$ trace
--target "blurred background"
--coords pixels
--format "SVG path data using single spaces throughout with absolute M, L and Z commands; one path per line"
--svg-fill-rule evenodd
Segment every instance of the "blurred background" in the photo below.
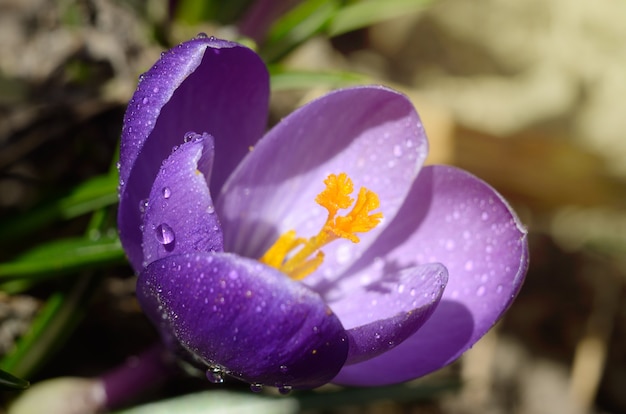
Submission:
M 626 83 L 626 3 L 622 0 L 508 0 L 270 1 L 44 0 L 0 0 L 0 356 L 0 369 L 34 382 L 58 376 L 97 376 L 144 348 L 156 337 L 133 298 L 135 280 L 116 238 L 115 215 L 117 176 L 114 166 L 125 106 L 136 86 L 138 76 L 154 63 L 162 51 L 201 32 L 254 46 L 270 67 L 272 78 L 271 123 L 301 104 L 332 89 L 353 84 L 381 83 L 402 91 L 412 99 L 425 124 L 431 147 L 428 163 L 457 165 L 488 181 L 509 200 L 530 230 L 531 266 L 521 294 L 500 323 L 456 364 L 414 383 L 374 390 L 327 388 L 277 399 L 282 405 L 264 412 L 497 414 L 626 413 Z M 216 386 L 192 377 L 183 377 L 137 401 L 143 403 L 194 391 L 209 393 L 217 390 L 230 392 L 212 402 L 224 412 L 243 412 L 251 393 L 239 383 Z M 1 395 L 6 405 L 17 393 L 9 390 Z

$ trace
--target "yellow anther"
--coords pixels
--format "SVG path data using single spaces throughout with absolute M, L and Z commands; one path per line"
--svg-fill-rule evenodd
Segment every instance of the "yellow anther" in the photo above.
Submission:
M 267 265 L 277 268 L 295 280 L 300 280 L 312 273 L 322 264 L 324 255 L 320 250 L 323 246 L 339 238 L 344 238 L 356 243 L 360 240 L 355 233 L 363 233 L 371 230 L 379 224 L 383 216 L 380 212 L 370 213 L 379 207 L 379 200 L 377 194 L 365 188 L 360 189 L 356 202 L 350 195 L 353 191 L 353 183 L 345 172 L 338 175 L 331 174 L 324 180 L 325 188 L 314 200 L 328 210 L 327 220 L 318 234 L 308 239 L 297 238 L 294 230 L 288 231 L 280 236 L 259 260 Z M 348 208 L 354 203 L 352 210 L 344 216 L 335 217 L 338 210 Z M 297 247 L 301 248 L 297 252 L 292 253 Z

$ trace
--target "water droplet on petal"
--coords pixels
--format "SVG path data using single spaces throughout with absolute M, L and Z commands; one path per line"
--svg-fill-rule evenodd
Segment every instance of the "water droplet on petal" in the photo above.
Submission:
M 499 284 L 498 286 L 497 284 L 496 291 L 498 294 L 502 293 L 503 289 L 504 288 L 502 284 Z
M 144 199 L 140 201 L 139 206 L 139 210 L 141 214 L 144 214 L 149 204 L 149 203 L 148 199 Z
M 292 391 L 293 387 L 289 385 L 282 385 L 277 387 L 280 394 L 285 395 L 289 394 Z
M 196 132 L 190 131 L 186 133 L 185 132 L 184 139 L 183 137 L 184 142 L 189 142 L 193 140 L 196 136 L 198 134 L 194 133 Z
M 403 153 L 402 147 L 399 145 L 395 145 L 393 149 L 393 152 L 394 156 L 399 157 L 401 157 Z
M 482 285 L 478 287 L 476 291 L 476 295 L 479 296 L 479 297 L 484 295 L 486 290 L 485 286 Z
M 487 221 L 489 218 L 489 214 L 486 212 L 482 212 L 481 217 L 481 218 L 483 221 Z
M 221 369 L 217 367 L 210 367 L 206 372 L 206 376 L 209 381 L 216 384 L 219 384 L 224 382 L 223 373 Z
M 280 365 L 280 367 L 279 368 L 282 373 L 287 373 L 288 371 L 288 367 L 285 365 Z
M 213 205 L 212 204 L 207 207 L 207 213 L 209 214 L 213 214 L 215 213 L 215 209 Z
M 336 253 L 336 259 L 339 264 L 344 264 L 348 262 L 352 259 L 352 248 L 350 245 L 346 244 L 342 244 L 337 248 Z
M 169 199 L 171 195 L 171 190 L 168 186 L 162 188 L 162 194 L 165 199 Z
M 164 245 L 169 245 L 175 241 L 175 236 L 174 232 L 170 226 L 166 223 L 162 223 L 155 229 L 157 241 Z
M 197 40 L 198 39 L 203 39 L 208 38 L 208 35 L 206 33 L 202 32 L 201 32 L 196 35 Z
M 252 383 L 254 384 L 250 384 L 250 387 L 251 391 L 257 393 L 262 391 L 263 389 L 263 385 L 259 383 Z
M 451 239 L 445 242 L 445 249 L 449 251 L 454 250 L 455 245 L 455 241 Z
M 142 102 L 144 105 L 149 103 L 149 98 L 145 97 L 142 100 Z

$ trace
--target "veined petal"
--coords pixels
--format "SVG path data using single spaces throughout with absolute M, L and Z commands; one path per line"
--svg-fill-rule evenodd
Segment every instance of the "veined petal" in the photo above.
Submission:
M 387 264 L 403 268 L 421 263 L 440 262 L 448 269 L 448 283 L 440 304 L 425 324 L 413 335 L 394 349 L 370 360 L 345 367 L 333 381 L 337 383 L 359 385 L 379 385 L 400 382 L 418 377 L 440 368 L 456 359 L 486 333 L 496 322 L 510 305 L 521 287 L 528 265 L 527 232 L 504 199 L 487 184 L 468 173 L 452 167 L 430 166 L 422 169 L 400 212 L 376 242 L 346 274 L 361 275 L 373 266 L 372 259 L 383 260 L 383 266 Z
M 368 360 L 398 345 L 420 328 L 432 314 L 440 300 L 447 282 L 447 270 L 440 264 L 434 263 L 396 271 L 380 269 L 385 272 L 384 277 L 378 278 L 376 282 L 365 284 L 345 292 L 340 298 L 329 303 L 348 332 L 350 343 L 347 365 Z
M 144 258 L 142 267 L 162 257 L 198 251 L 223 251 L 222 233 L 210 194 L 208 185 L 214 158 L 213 138 L 207 134 L 201 135 L 189 133 L 186 141 L 164 161 L 155 180 L 149 197 L 146 202 L 143 224 L 143 246 Z
M 224 231 L 225 249 L 249 257 L 258 258 L 277 239 L 278 235 L 293 229 L 302 237 L 311 237 L 320 230 L 326 219 L 326 210 L 315 204 L 315 196 L 324 189 L 324 179 L 331 173 L 345 172 L 353 180 L 355 188 L 366 187 L 379 195 L 382 212 L 384 216 L 383 223 L 373 231 L 360 235 L 359 248 L 364 249 L 396 214 L 427 153 L 427 142 L 420 120 L 411 103 L 405 96 L 383 87 L 369 86 L 335 91 L 298 109 L 283 120 L 266 135 L 243 161 L 225 185 L 216 203 Z M 307 284 L 314 285 L 320 277 L 331 277 L 355 259 L 350 241 L 325 246 L 326 259 L 318 271 L 306 279 Z
M 207 132 L 215 138 L 215 146 L 220 156 L 216 158 L 214 172 L 210 185 L 212 192 L 216 194 L 226 178 L 254 143 L 262 136 L 266 123 L 269 89 L 268 75 L 264 63 L 253 51 L 235 43 L 211 38 L 199 37 L 167 51 L 150 70 L 140 77 L 139 85 L 129 104 L 124 120 L 121 143 L 120 164 L 120 203 L 118 217 L 120 237 L 127 254 L 136 271 L 140 270 L 142 260 L 139 203 L 148 197 L 154 179 L 163 161 L 170 153 L 173 147 L 182 143 L 183 137 L 188 131 Z
M 261 384 L 281 387 L 310 388 L 322 385 L 334 377 L 346 360 L 348 343 L 345 331 L 337 318 L 318 295 L 301 284 L 290 280 L 277 270 L 253 260 L 226 253 L 196 253 L 179 256 L 168 256 L 149 265 L 140 275 L 138 280 L 137 295 L 142 307 L 155 324 L 160 327 L 167 344 L 175 336 L 180 345 L 205 364 L 253 384 Z

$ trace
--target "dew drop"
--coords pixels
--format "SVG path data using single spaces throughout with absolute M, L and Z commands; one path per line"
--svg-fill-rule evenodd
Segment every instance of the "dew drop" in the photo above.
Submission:
M 476 295 L 479 296 L 479 297 L 484 295 L 486 290 L 485 286 L 483 285 L 482 285 L 478 287 L 476 291 Z
M 199 135 L 192 131 L 186 132 L 183 138 L 184 142 L 189 142 L 195 140 L 197 135 Z
M 145 105 L 149 103 L 149 98 L 145 97 L 142 99 L 142 103 Z
M 206 372 L 206 376 L 209 381 L 216 384 L 219 384 L 224 382 L 223 373 L 221 369 L 217 367 L 210 367 Z
M 446 250 L 450 251 L 454 249 L 455 245 L 455 244 L 454 240 L 451 239 L 446 241 L 445 246 Z
M 169 245 L 175 241 L 175 236 L 174 232 L 170 226 L 166 223 L 162 223 L 155 229 L 157 241 L 164 245 Z
M 496 288 L 496 292 L 499 294 L 502 293 L 502 292 L 504 288 L 502 284 L 498 284 Z
M 352 249 L 350 245 L 346 244 L 341 244 L 336 251 L 336 259 L 339 264 L 344 264 L 351 260 L 352 256 Z
M 465 268 L 466 271 L 471 271 L 473 269 L 474 265 L 472 260 L 468 260 L 465 264 L 464 268 Z
M 208 35 L 206 33 L 202 32 L 201 32 L 196 35 L 197 40 L 198 39 L 203 39 L 208 38 Z
M 163 198 L 168 199 L 170 198 L 171 194 L 171 190 L 168 186 L 162 188 L 162 192 Z
M 400 294 L 404 291 L 405 287 L 403 284 L 399 284 L 397 288 L 398 293 L 400 293 Z
M 251 391 L 257 393 L 262 391 L 263 389 L 263 385 L 259 383 L 252 383 L 254 384 L 250 384 L 250 387 Z
M 280 385 L 282 386 L 278 386 L 278 392 L 283 395 L 287 395 L 288 394 L 292 391 L 293 387 L 289 385 Z
M 144 214 L 149 204 L 149 203 L 148 199 L 144 199 L 140 201 L 139 206 L 139 210 L 141 214 Z
M 287 373 L 288 371 L 288 367 L 285 365 L 280 365 L 280 367 L 279 368 L 282 373 Z
M 119 161 L 115 163 L 115 166 L 118 171 L 120 171 L 121 167 L 121 163 Z M 129 129 L 130 131 L 130 128 Z
M 482 212 L 481 217 L 481 218 L 483 221 L 487 221 L 489 218 L 489 214 L 486 212 Z
M 399 157 L 401 157 L 403 153 L 402 147 L 399 145 L 395 145 L 393 149 L 393 152 L 394 156 Z
M 208 214 L 213 214 L 215 213 L 215 209 L 213 205 L 212 204 L 206 207 L 208 208 L 206 210 Z

